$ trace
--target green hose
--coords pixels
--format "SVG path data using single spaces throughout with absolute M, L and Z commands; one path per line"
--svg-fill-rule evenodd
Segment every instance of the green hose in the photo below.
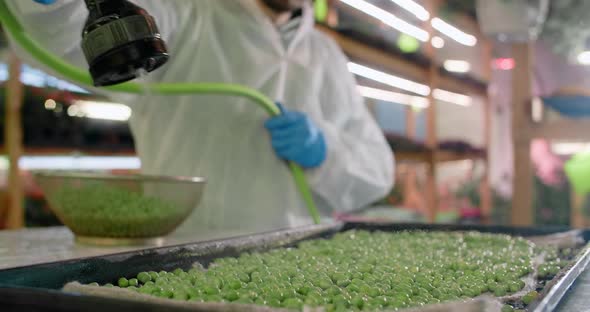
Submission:
M 273 101 L 258 91 L 241 85 L 218 83 L 169 83 L 141 84 L 129 82 L 104 88 L 110 91 L 141 94 L 146 91 L 164 95 L 191 94 L 214 94 L 238 96 L 246 97 L 256 103 L 270 115 L 275 116 L 280 114 L 280 110 Z M 32 56 L 45 65 L 54 70 L 67 79 L 85 85 L 92 85 L 92 79 L 87 72 L 62 60 L 45 49 L 27 35 L 15 17 L 10 12 L 4 0 L 0 0 L 0 21 L 7 32 L 11 34 L 12 38 Z M 320 224 L 320 217 L 302 168 L 293 162 L 289 162 L 289 167 L 291 171 L 296 185 L 306 205 L 310 215 L 316 224 Z

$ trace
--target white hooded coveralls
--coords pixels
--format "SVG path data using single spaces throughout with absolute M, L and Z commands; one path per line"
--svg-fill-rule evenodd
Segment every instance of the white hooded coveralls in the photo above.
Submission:
M 328 148 L 327 158 L 321 167 L 305 172 L 322 215 L 328 216 L 335 211 L 344 212 L 360 208 L 383 197 L 393 185 L 393 156 L 380 130 L 358 94 L 354 78 L 347 68 L 347 59 L 335 43 L 314 28 L 313 12 L 310 6 L 305 7 L 301 17 L 292 21 L 283 29 L 278 29 L 262 12 L 254 0 L 145 0 L 135 2 L 153 15 L 168 46 L 171 57 L 168 63 L 144 79 L 150 82 L 223 82 L 240 84 L 256 89 L 290 109 L 305 112 L 324 132 Z M 312 223 L 305 206 L 284 161 L 278 159 L 271 148 L 269 136 L 262 123 L 269 117 L 264 111 L 246 99 L 227 96 L 194 95 L 170 96 L 108 94 L 113 99 L 130 105 L 134 109 L 130 123 L 143 173 L 163 175 L 201 176 L 209 180 L 201 204 L 178 231 L 197 234 L 204 231 L 235 231 L 249 233 L 302 225 Z M 85 69 L 87 65 L 80 48 L 81 29 L 88 13 L 82 0 L 58 0 L 56 4 L 45 6 L 29 0 L 11 0 L 7 3 L 27 32 L 49 50 Z

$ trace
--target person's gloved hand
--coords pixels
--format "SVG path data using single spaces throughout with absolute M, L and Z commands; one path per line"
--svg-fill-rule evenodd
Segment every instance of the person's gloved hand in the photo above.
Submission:
M 32 0 L 34 1 L 41 4 L 49 5 L 54 3 L 58 0 Z
M 270 133 L 272 146 L 279 157 L 296 163 L 305 168 L 312 168 L 320 166 L 326 160 L 327 149 L 325 139 L 322 132 L 306 114 L 295 111 L 287 111 L 281 104 L 277 104 L 281 110 L 281 115 L 269 118 L 264 124 Z

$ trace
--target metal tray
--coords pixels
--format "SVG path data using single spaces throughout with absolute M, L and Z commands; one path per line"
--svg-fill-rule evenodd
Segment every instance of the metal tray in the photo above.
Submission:
M 291 246 L 303 240 L 329 237 L 338 232 L 354 229 L 389 231 L 415 230 L 438 231 L 475 231 L 533 237 L 545 236 L 569 231 L 569 228 L 561 227 L 537 228 L 522 228 L 501 226 L 449 225 L 371 223 L 347 223 L 343 224 L 312 226 L 221 240 L 186 244 L 170 247 L 156 248 L 110 255 L 28 266 L 0 271 L 0 311 L 104 311 L 109 309 L 139 311 L 189 311 L 183 307 L 172 307 L 168 305 L 99 297 L 76 293 L 69 293 L 61 290 L 66 283 L 76 281 L 83 283 L 97 282 L 102 283 L 111 282 L 121 276 L 130 276 L 142 271 L 172 270 L 179 267 L 187 270 L 197 261 L 205 266 L 218 257 L 236 256 L 245 251 L 262 251 L 284 246 Z M 552 280 L 548 284 L 549 289 L 544 289 L 540 300 L 529 307 L 529 311 L 551 311 L 557 306 L 573 283 L 590 261 L 590 250 L 584 247 L 574 261 Z M 575 235 L 586 243 L 590 240 L 590 230 L 576 231 Z

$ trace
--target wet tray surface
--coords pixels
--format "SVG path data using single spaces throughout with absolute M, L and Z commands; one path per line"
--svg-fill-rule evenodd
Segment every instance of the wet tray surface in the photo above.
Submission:
M 60 290 L 64 285 L 73 281 L 84 283 L 97 282 L 102 284 L 115 281 L 122 276 L 134 276 L 141 271 L 171 271 L 177 268 L 188 270 L 196 262 L 206 266 L 216 259 L 224 257 L 234 257 L 244 252 L 255 251 L 264 251 L 279 247 L 293 246 L 302 241 L 330 237 L 337 233 L 353 229 L 374 231 L 393 232 L 409 230 L 438 231 L 476 231 L 486 233 L 499 233 L 530 238 L 533 241 L 546 238 L 561 240 L 576 239 L 579 243 L 575 254 L 572 254 L 570 263 L 552 279 L 543 281 L 539 287 L 547 286 L 540 290 L 541 298 L 528 307 L 528 311 L 550 311 L 554 309 L 571 285 L 587 265 L 589 259 L 588 250 L 585 245 L 590 238 L 590 232 L 586 231 L 573 232 L 566 228 L 519 228 L 495 226 L 396 224 L 348 223 L 343 225 L 323 226 L 314 226 L 216 241 L 186 244 L 177 246 L 151 249 L 126 253 L 36 265 L 0 271 L 0 305 L 10 311 L 75 311 L 79 310 L 92 311 L 104 311 L 111 308 L 153 311 L 196 311 L 184 306 L 173 306 L 155 302 L 141 302 L 116 298 L 106 298 Z M 560 239 L 558 233 L 563 233 Z M 269 308 L 260 308 L 261 311 Z

